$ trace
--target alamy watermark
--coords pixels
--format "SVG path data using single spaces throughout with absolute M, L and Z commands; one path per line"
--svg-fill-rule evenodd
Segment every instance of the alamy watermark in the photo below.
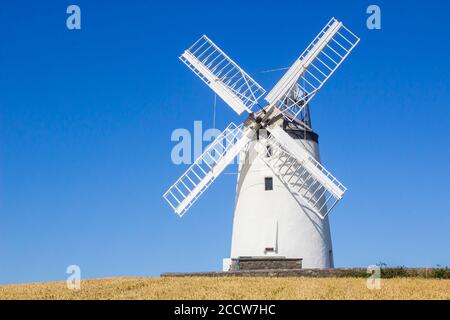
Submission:
M 81 10 L 79 6 L 77 5 L 69 5 L 67 8 L 66 13 L 70 15 L 66 18 L 66 27 L 70 30 L 80 30 L 81 28 Z
M 178 143 L 172 148 L 171 155 L 172 164 L 173 163 L 177 165 L 182 164 L 190 164 L 202 154 L 204 149 L 204 142 L 208 143 L 214 141 L 221 133 L 220 129 L 209 128 L 203 132 L 203 125 L 202 121 L 194 121 L 193 128 L 193 132 L 192 132 L 185 128 L 178 128 L 173 131 L 171 135 L 171 141 Z
M 80 290 L 81 288 L 81 268 L 77 265 L 69 265 L 66 270 L 66 273 L 70 275 L 69 276 L 66 281 L 66 285 L 69 290 Z
M 231 126 L 222 131 L 215 128 L 211 128 L 204 130 L 202 121 L 194 121 L 192 130 L 185 128 L 178 128 L 174 130 L 171 135 L 171 141 L 175 143 L 171 151 L 171 160 L 174 165 L 183 165 L 196 163 L 205 163 L 211 166 L 218 162 L 231 148 L 237 141 L 243 137 L 244 132 L 244 128 L 231 125 Z M 253 145 L 254 147 L 247 149 L 242 149 L 244 152 L 249 151 L 244 159 L 246 163 L 262 160 L 257 154 L 264 154 L 270 152 L 265 148 L 271 148 L 264 145 L 268 132 L 264 129 L 260 129 L 256 134 L 260 143 Z M 241 157 L 237 157 L 229 163 L 241 163 Z
M 369 265 L 367 269 L 367 273 L 371 275 L 367 278 L 367 280 L 366 285 L 369 290 L 377 290 L 381 289 L 381 266 L 377 265 Z
M 366 13 L 370 16 L 367 18 L 366 25 L 369 30 L 380 30 L 381 28 L 381 10 L 379 6 L 377 5 L 369 5 L 367 8 Z

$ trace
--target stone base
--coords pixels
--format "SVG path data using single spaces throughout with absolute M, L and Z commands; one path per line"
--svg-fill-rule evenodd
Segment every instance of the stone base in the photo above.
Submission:
M 260 270 L 298 270 L 302 268 L 302 259 L 288 259 L 284 257 L 239 257 L 239 258 L 231 260 L 231 266 L 229 271 L 237 271 Z
M 366 278 L 370 276 L 366 268 L 332 268 L 328 269 L 312 269 L 256 270 L 248 270 L 221 272 L 183 272 L 165 273 L 161 274 L 161 277 L 311 277 L 315 278 L 330 277 L 339 277 Z M 382 279 L 404 277 L 402 278 L 446 279 L 450 279 L 450 268 L 409 268 L 400 267 L 396 268 L 381 268 L 381 275 Z
M 170 273 L 162 273 L 160 277 L 353 277 L 355 276 L 364 277 L 368 276 L 366 269 L 360 268 L 352 268 L 350 269 L 289 269 L 267 270 L 246 270 L 222 272 L 200 272 L 176 273 L 178 272 Z

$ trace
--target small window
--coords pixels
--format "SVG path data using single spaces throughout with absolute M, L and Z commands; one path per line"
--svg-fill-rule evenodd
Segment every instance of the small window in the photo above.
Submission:
M 267 145 L 266 148 L 266 156 L 267 158 L 272 156 L 272 147 L 269 145 Z
M 266 191 L 273 190 L 273 178 L 271 177 L 266 177 L 265 180 L 265 189 Z

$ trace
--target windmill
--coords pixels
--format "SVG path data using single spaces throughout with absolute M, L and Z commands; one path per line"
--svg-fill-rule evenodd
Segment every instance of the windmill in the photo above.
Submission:
M 197 41 L 181 55 L 180 59 L 224 101 L 239 115 L 246 111 L 250 114 L 242 125 L 229 124 L 184 173 L 162 196 L 181 218 L 185 213 L 233 160 L 239 155 L 239 163 L 231 251 L 231 258 L 248 257 L 275 257 L 298 258 L 303 260 L 303 268 L 333 268 L 333 256 L 328 214 L 342 198 L 347 189 L 319 162 L 318 135 L 312 130 L 310 116 L 310 103 L 321 88 L 359 42 L 359 38 L 336 19 L 332 18 L 265 97 L 267 105 L 260 110 L 252 111 L 266 91 L 205 35 Z M 231 259 L 224 259 L 228 264 Z

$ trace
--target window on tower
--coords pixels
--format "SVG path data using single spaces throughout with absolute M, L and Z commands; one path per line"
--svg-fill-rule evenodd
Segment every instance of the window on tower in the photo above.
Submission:
M 271 157 L 272 155 L 272 147 L 269 145 L 267 145 L 266 148 L 266 157 Z
M 268 191 L 273 190 L 273 178 L 271 177 L 265 177 L 265 190 Z

